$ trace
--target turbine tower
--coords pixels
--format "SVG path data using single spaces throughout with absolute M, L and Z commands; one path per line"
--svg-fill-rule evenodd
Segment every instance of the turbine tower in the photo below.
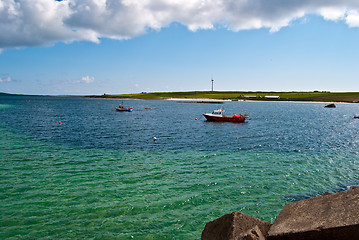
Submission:
M 213 86 L 214 82 L 213 78 L 211 78 L 212 86 L 212 91 L 214 91 L 214 90 Z

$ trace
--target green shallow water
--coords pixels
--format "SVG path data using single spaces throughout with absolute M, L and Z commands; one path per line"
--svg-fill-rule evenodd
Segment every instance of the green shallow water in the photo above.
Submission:
M 147 136 L 146 130 L 125 133 L 117 138 L 90 138 L 97 130 L 102 133 L 98 136 L 116 134 L 94 124 L 95 128 L 81 130 L 88 138 L 80 145 L 73 139 L 79 135 L 69 133 L 78 127 L 78 122 L 71 127 L 71 118 L 65 119 L 62 127 L 54 123 L 62 114 L 55 113 L 56 119 L 47 114 L 44 121 L 34 121 L 29 117 L 15 122 L 12 117 L 21 106 L 16 104 L 1 104 L 0 139 L 0 239 L 199 239 L 205 223 L 230 212 L 239 211 L 272 222 L 285 204 L 293 200 L 318 195 L 326 191 L 346 190 L 351 185 L 359 183 L 358 168 L 359 164 L 358 139 L 355 135 L 349 140 L 350 132 L 355 130 L 358 123 L 341 116 L 340 121 L 346 120 L 346 130 L 340 131 L 329 124 L 331 134 L 346 137 L 335 139 L 315 135 L 320 131 L 313 126 L 312 135 L 300 136 L 301 131 L 281 136 L 270 133 L 277 130 L 265 127 L 262 120 L 256 120 L 255 115 L 247 125 L 209 125 L 205 122 L 192 122 L 190 127 L 198 135 L 197 129 L 207 129 L 202 136 L 213 136 L 207 128 L 219 129 L 220 133 L 226 132 L 239 135 L 232 139 L 228 133 L 216 138 L 204 140 L 207 144 L 192 145 L 189 140 L 176 138 L 164 130 L 157 143 L 148 143 L 140 136 Z M 291 126 L 280 123 L 280 132 L 287 132 Z M 130 148 L 120 147 L 117 141 L 124 142 Z M 156 126 L 154 132 L 160 134 L 161 126 Z M 189 137 L 189 130 L 183 125 L 183 129 Z M 109 119 L 125 115 L 109 115 Z M 201 137 L 195 137 L 196 142 L 200 142 Z M 228 138 L 237 144 L 226 142 Z M 301 138 L 309 142 L 304 144 Z
M 53 145 L 17 136 L 0 127 L 1 139 L 1 238 L 17 238 L 38 239 L 45 238 L 132 239 L 198 239 L 206 222 L 232 211 L 240 211 L 268 221 L 273 221 L 287 200 L 283 196 L 318 190 L 335 188 L 339 182 L 350 182 L 357 178 L 358 160 L 353 160 L 352 156 L 336 154 L 330 155 L 315 154 L 242 151 L 225 152 L 217 151 L 175 151 L 157 152 L 93 150 L 86 150 Z

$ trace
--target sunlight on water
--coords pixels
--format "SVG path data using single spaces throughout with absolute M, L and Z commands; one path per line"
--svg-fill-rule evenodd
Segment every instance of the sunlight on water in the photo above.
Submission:
M 12 107 L 13 107 L 13 105 L 7 104 L 0 104 L 0 110 L 5 109 Z

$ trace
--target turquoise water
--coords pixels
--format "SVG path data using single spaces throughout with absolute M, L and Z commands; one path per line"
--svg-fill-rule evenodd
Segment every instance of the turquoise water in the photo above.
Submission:
M 325 192 L 343 190 L 359 183 L 359 137 L 357 133 L 359 120 L 352 117 L 359 112 L 359 104 L 337 104 L 337 109 L 325 109 L 321 103 L 226 102 L 224 106 L 228 112 L 247 112 L 251 115 L 247 123 L 242 124 L 206 122 L 200 113 L 210 111 L 219 106 L 210 104 L 189 104 L 172 101 L 124 101 L 124 105 L 133 106 L 135 110 L 131 113 L 121 113 L 112 111 L 120 102 L 116 100 L 44 97 L 1 97 L 0 102 L 0 239 L 20 239 L 78 238 L 89 239 L 199 239 L 205 223 L 232 211 L 239 211 L 272 222 L 285 203 Z M 159 140 L 152 141 L 154 136 Z

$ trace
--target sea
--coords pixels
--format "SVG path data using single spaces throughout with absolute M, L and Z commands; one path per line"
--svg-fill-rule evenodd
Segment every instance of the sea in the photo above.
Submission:
M 303 102 L 274 102 L 232 101 L 215 104 L 163 100 L 129 100 L 42 96 L 0 96 L 0 239 L 199 239 L 206 223 L 233 211 L 238 211 L 272 223 L 285 204 L 330 192 L 347 190 L 359 183 L 359 120 L 353 117 L 359 113 L 359 104 L 336 103 L 337 108 L 324 108 L 325 103 Z M 245 123 L 225 123 L 207 122 L 202 114 L 220 108 L 222 104 L 228 115 L 246 112 L 249 116 Z M 134 108 L 134 112 L 118 112 L 114 110 L 119 104 Z

